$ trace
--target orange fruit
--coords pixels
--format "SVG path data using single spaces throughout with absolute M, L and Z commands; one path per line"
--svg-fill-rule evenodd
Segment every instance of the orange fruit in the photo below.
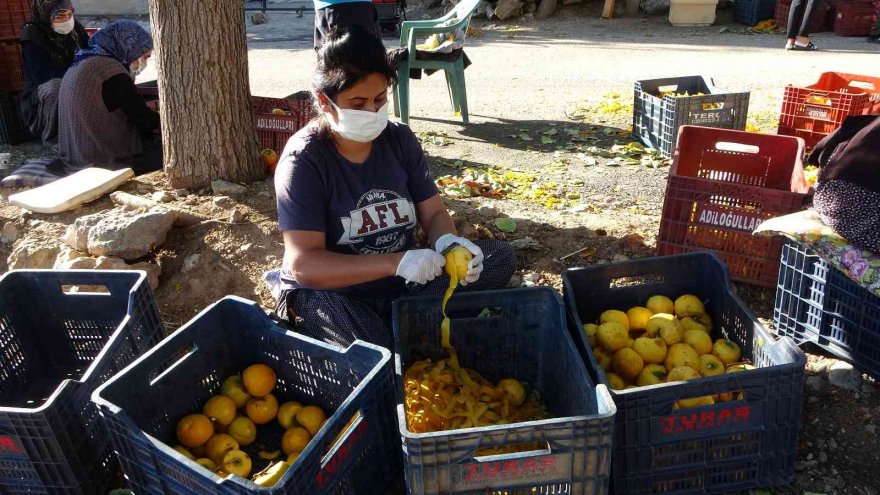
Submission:
M 249 400 L 246 405 L 246 411 L 247 415 L 255 424 L 260 425 L 265 424 L 273 420 L 277 415 L 279 408 L 277 400 L 273 395 L 269 394 L 264 397 L 255 397 Z
M 509 405 L 516 406 L 520 406 L 525 401 L 526 393 L 524 386 L 517 380 L 511 378 L 500 380 L 496 388 L 508 397 Z
M 282 438 L 282 449 L 286 455 L 296 452 L 302 452 L 306 447 L 312 438 L 310 434 L 306 429 L 299 427 L 293 427 L 286 430 Z
M 234 375 L 226 378 L 221 386 L 220 393 L 233 399 L 237 408 L 243 408 L 251 396 L 245 389 L 240 375 Z
M 242 375 L 243 383 L 248 393 L 256 397 L 263 397 L 269 395 L 275 387 L 277 379 L 274 371 L 268 366 L 264 364 L 255 364 L 245 369 Z
M 256 424 L 248 418 L 243 416 L 239 416 L 228 426 L 228 434 L 232 437 L 243 447 L 249 445 L 255 441 L 257 434 Z
M 178 445 L 174 447 L 174 450 L 191 460 L 196 460 L 196 459 L 195 455 L 190 452 L 187 448 L 182 446 L 183 445 Z
M 209 399 L 203 407 L 203 413 L 212 420 L 221 425 L 227 426 L 232 422 L 236 415 L 237 406 L 234 400 L 224 395 L 217 395 Z
M 239 449 L 239 444 L 233 437 L 227 434 L 217 434 L 210 438 L 206 445 L 206 457 L 216 462 L 220 462 L 228 451 Z
M 303 405 L 296 401 L 288 401 L 281 405 L 277 414 L 278 423 L 285 429 L 290 428 L 294 423 L 295 416 L 303 407 Z
M 221 470 L 228 473 L 237 475 L 243 478 L 247 478 L 250 474 L 252 467 L 252 462 L 248 454 L 240 450 L 231 450 L 225 454 L 220 465 Z
M 260 156 L 263 163 L 264 163 L 271 173 L 274 173 L 276 168 L 278 159 L 277 155 L 275 151 L 271 149 L 265 149 L 261 151 Z
M 194 447 L 199 446 L 207 442 L 214 433 L 214 425 L 208 417 L 202 414 L 191 414 L 180 420 L 176 429 L 176 435 L 181 444 L 186 447 Z
M 312 436 L 316 435 L 326 420 L 326 416 L 322 409 L 316 406 L 311 405 L 305 407 L 296 414 L 296 422 L 306 429 Z

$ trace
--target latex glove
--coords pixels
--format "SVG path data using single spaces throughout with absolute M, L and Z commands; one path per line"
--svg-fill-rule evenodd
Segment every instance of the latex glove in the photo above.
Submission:
M 467 274 L 465 280 L 459 281 L 463 286 L 477 281 L 483 269 L 484 254 L 480 248 L 472 242 L 462 237 L 451 234 L 445 234 L 438 239 L 435 243 L 435 248 L 436 252 L 441 253 L 449 246 L 454 243 L 468 250 L 473 256 L 472 260 L 469 262 Z
M 423 285 L 432 280 L 443 273 L 443 268 L 446 262 L 445 257 L 430 249 L 408 250 L 399 263 L 396 271 L 396 275 L 402 277 L 407 283 L 415 283 Z

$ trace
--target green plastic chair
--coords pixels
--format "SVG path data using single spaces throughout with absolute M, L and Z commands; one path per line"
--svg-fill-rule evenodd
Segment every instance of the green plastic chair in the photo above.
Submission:
M 451 103 L 454 112 L 459 112 L 465 124 L 469 123 L 464 70 L 464 57 L 462 51 L 456 61 L 451 62 L 416 60 L 416 43 L 424 41 L 429 35 L 452 32 L 459 28 L 466 33 L 472 16 L 481 0 L 464 0 L 442 18 L 419 21 L 404 21 L 401 26 L 400 45 L 409 49 L 407 58 L 401 62 L 398 71 L 398 81 L 394 86 L 394 113 L 406 125 L 409 121 L 409 77 L 410 69 L 423 69 L 444 70 Z M 458 21 L 445 26 L 449 20 L 458 19 Z

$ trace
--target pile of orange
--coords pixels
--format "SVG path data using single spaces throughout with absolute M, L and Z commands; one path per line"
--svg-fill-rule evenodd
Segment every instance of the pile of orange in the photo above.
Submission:
M 245 478 L 250 477 L 253 466 L 252 458 L 243 449 L 256 441 L 258 426 L 268 424 L 276 420 L 285 431 L 282 440 L 282 450 L 287 459 L 273 463 L 265 470 L 254 475 L 254 481 L 261 485 L 268 477 L 264 474 L 271 471 L 273 484 L 297 458 L 321 428 L 326 420 L 326 415 L 320 407 L 291 401 L 281 404 L 273 393 L 277 380 L 275 372 L 266 364 L 254 364 L 245 369 L 241 375 L 230 376 L 222 383 L 219 394 L 207 400 L 200 413 L 189 414 L 178 422 L 176 432 L 178 443 L 175 450 L 205 468 L 222 476 L 235 475 Z M 259 451 L 259 458 L 272 461 L 282 456 L 281 451 L 271 452 Z

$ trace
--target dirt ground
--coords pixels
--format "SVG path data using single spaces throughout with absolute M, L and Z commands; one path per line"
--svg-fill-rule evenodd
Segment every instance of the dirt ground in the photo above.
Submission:
M 672 28 L 661 17 L 598 20 L 598 4 L 564 7 L 552 20 L 475 21 L 467 49 L 475 65 L 467 71 L 471 124 L 464 127 L 449 108 L 441 76 L 413 82 L 411 127 L 419 134 L 435 177 L 443 177 L 444 195 L 460 230 L 468 237 L 502 239 L 524 243 L 512 287 L 527 281 L 560 289 L 560 273 L 564 268 L 620 261 L 654 255 L 669 162 L 631 145 L 632 81 L 657 77 L 703 74 L 713 77 L 721 87 L 751 90 L 750 127 L 773 132 L 785 83 L 807 84 L 827 70 L 860 73 L 876 67 L 877 51 L 860 38 L 849 39 L 820 34 L 814 39 L 824 50 L 814 54 L 786 53 L 779 34 L 747 34 L 742 26 L 729 23 L 730 10 L 718 12 L 722 24 L 706 28 Z M 163 267 L 157 297 L 163 318 L 170 331 L 222 296 L 235 294 L 274 308 L 274 301 L 261 281 L 262 273 L 279 265 L 283 247 L 277 229 L 274 190 L 270 179 L 254 184 L 232 204 L 246 213 L 244 222 L 229 224 L 230 206 L 216 207 L 207 191 L 195 191 L 172 204 L 216 219 L 190 228 L 172 230 L 167 241 L 150 259 Z M 831 359 L 817 348 L 805 347 L 810 356 L 804 399 L 796 481 L 789 486 L 769 489 L 771 494 L 880 494 L 876 467 L 880 461 L 880 441 L 876 435 L 880 406 L 876 383 L 867 377 L 854 389 L 837 388 L 827 379 Z M 272 28 L 249 29 L 252 93 L 281 97 L 306 87 L 314 58 L 302 18 L 273 14 Z M 0 207 L 0 223 L 14 222 L 31 242 L 58 243 L 62 233 L 77 217 L 111 208 L 110 200 L 105 198 L 60 215 L 27 214 L 3 201 Z M 739 292 L 762 321 L 772 326 L 774 291 L 739 284 Z M 119 189 L 143 196 L 167 187 L 162 173 L 136 178 Z M 27 144 L 14 147 L 0 146 L 0 152 L 11 151 L 15 161 L 51 153 L 41 146 Z M 463 179 L 484 189 L 507 191 L 502 197 L 473 196 L 460 186 Z M 203 270 L 182 274 L 183 260 L 193 253 L 203 255 Z M 502 216 L 516 221 L 516 232 L 502 233 L 494 221 Z M 415 7 L 409 18 L 436 17 L 440 12 Z M 4 270 L 13 245 L 0 245 L 0 269 Z M 155 78 L 150 70 L 141 78 Z M 286 31 L 284 22 L 297 26 Z M 2 191 L 3 200 L 14 191 Z

